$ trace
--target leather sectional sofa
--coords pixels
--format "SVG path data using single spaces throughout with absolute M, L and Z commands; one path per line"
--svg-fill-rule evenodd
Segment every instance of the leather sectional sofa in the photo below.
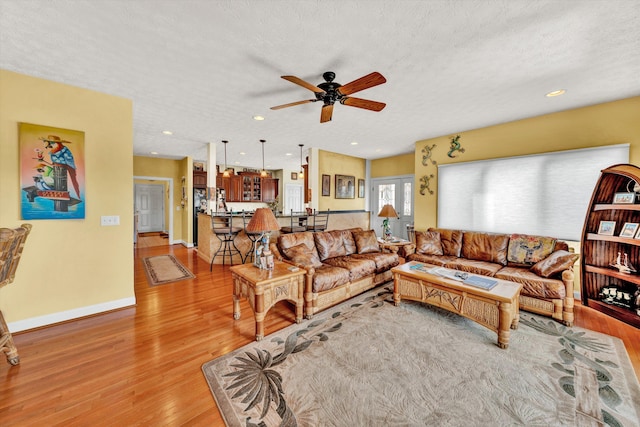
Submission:
M 304 310 L 306 319 L 310 319 L 315 313 L 348 299 L 376 286 L 393 280 L 391 269 L 399 264 L 399 256 L 395 253 L 385 253 L 380 250 L 374 230 L 354 229 L 318 232 L 302 232 L 280 235 L 275 243 L 269 244 L 275 259 L 290 263 L 306 271 L 304 297 L 305 305 Z
M 407 259 L 481 275 L 490 276 L 523 284 L 519 302 L 521 309 L 549 316 L 569 326 L 573 325 L 574 287 L 574 279 L 573 266 L 580 255 L 569 252 L 568 243 L 548 237 L 517 234 L 498 234 L 458 230 L 430 228 L 426 231 L 416 231 L 415 236 L 415 253 L 406 254 Z

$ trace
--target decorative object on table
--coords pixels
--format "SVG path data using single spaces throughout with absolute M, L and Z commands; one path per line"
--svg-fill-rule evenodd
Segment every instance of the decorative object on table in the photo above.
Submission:
M 636 196 L 635 193 L 631 192 L 619 192 L 614 194 L 614 198 L 613 203 L 616 204 L 634 204 Z
M 204 169 L 204 164 L 201 162 L 193 162 L 193 170 L 196 171 L 203 171 Z
M 358 179 L 358 198 L 364 198 L 365 196 L 365 180 L 361 179 Z
M 462 148 L 460 141 L 459 143 L 460 137 L 460 135 L 457 135 L 451 139 L 449 152 L 447 153 L 448 157 L 453 158 L 458 157 L 453 155 L 454 151 L 459 151 L 460 153 L 464 153 L 466 149 Z
M 426 145 L 422 150 L 422 152 L 426 154 L 424 154 L 422 160 L 422 164 L 427 167 L 429 162 L 434 165 L 438 164 L 437 163 L 436 161 L 432 159 L 432 154 L 433 154 L 432 150 L 436 147 L 436 144 L 434 144 L 430 146 Z
M 618 252 L 615 264 L 611 264 L 611 266 L 616 268 L 622 273 L 635 273 L 636 271 L 633 265 L 629 262 L 627 253 L 623 253 L 622 257 L 620 252 Z
M 330 175 L 324 174 L 322 176 L 322 196 L 330 196 Z
M 20 150 L 19 157 L 20 169 L 21 217 L 26 220 L 37 219 L 85 219 L 85 178 L 86 174 L 84 157 L 85 145 L 85 132 L 26 123 L 19 123 L 19 132 Z
M 433 173 L 428 176 L 426 175 L 420 178 L 421 183 L 420 186 L 420 193 L 421 195 L 425 195 L 425 190 L 427 190 L 432 196 L 434 193 L 434 191 L 430 189 L 430 179 L 434 178 L 434 177 Z
M 335 177 L 335 199 L 344 199 L 355 198 L 355 177 L 353 176 L 340 175 L 336 174 Z
M 619 236 L 622 237 L 633 238 L 636 234 L 637 233 L 639 224 L 635 223 L 625 222 Z
M 500 351 L 491 343 L 496 333 L 468 319 L 425 304 L 409 302 L 393 307 L 391 291 L 388 286 L 379 287 L 315 315 L 313 320 L 290 326 L 204 364 L 202 370 L 224 420 L 230 425 L 281 425 L 283 418 L 290 425 L 345 425 L 384 425 L 392 413 L 394 425 L 513 425 L 517 422 L 526 425 L 580 425 L 582 419 L 599 420 L 600 425 L 640 425 L 637 404 L 640 394 L 640 387 L 624 345 L 618 338 L 577 327 L 567 327 L 536 315 L 520 312 L 520 323 L 508 350 Z M 588 378 L 594 378 L 594 387 L 581 387 Z M 590 408 L 586 416 L 582 408 Z
M 613 236 L 614 234 L 615 227 L 616 223 L 615 221 L 600 221 L 598 230 L 598 234 L 601 235 L 608 235 Z
M 391 228 L 389 224 L 389 217 L 393 217 L 398 218 L 398 216 L 393 206 L 389 204 L 385 204 L 378 215 L 380 217 L 385 217 L 382 224 L 384 240 L 387 241 L 391 240 L 392 238 Z
M 263 269 L 273 269 L 273 256 L 269 250 L 269 244 L 270 232 L 279 230 L 280 226 L 277 221 L 271 209 L 267 208 L 257 208 L 246 228 L 246 230 L 252 232 L 262 232 L 261 237 L 254 242 L 254 266 Z

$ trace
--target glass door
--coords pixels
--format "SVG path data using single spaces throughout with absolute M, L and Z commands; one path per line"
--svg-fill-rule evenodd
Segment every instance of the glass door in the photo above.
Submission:
M 413 203 L 413 192 L 414 176 L 403 176 L 399 177 L 378 178 L 372 179 L 373 195 L 371 209 L 371 227 L 379 238 L 383 236 L 382 223 L 385 218 L 377 216 L 385 204 L 389 204 L 395 208 L 398 218 L 389 218 L 392 236 L 407 239 L 407 225 L 412 225 L 414 220 Z

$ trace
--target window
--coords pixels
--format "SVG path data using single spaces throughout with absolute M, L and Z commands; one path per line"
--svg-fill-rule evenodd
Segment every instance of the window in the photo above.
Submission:
M 629 162 L 629 144 L 622 144 L 595 148 L 555 152 L 533 155 L 445 165 L 438 165 L 438 227 L 504 233 L 518 233 L 553 236 L 561 239 L 579 241 L 588 204 L 601 170 L 612 165 Z

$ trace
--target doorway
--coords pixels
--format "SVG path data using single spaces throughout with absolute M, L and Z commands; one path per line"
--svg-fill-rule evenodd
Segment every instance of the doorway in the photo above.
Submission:
M 407 238 L 407 225 L 413 224 L 414 220 L 414 212 L 413 199 L 414 175 L 406 175 L 408 176 L 389 177 L 372 179 L 371 217 L 371 226 L 378 236 L 382 237 L 382 223 L 384 218 L 377 216 L 384 205 L 389 204 L 393 206 L 399 217 L 398 219 L 390 218 L 389 223 L 393 237 Z
M 165 231 L 165 225 L 164 184 L 135 184 L 134 187 L 135 200 L 134 209 L 138 216 L 138 220 L 137 229 L 138 233 L 159 232 Z
M 285 184 L 285 196 L 284 200 L 283 213 L 288 216 L 292 211 L 297 212 L 303 211 L 304 204 L 303 197 L 303 186 L 295 184 Z

